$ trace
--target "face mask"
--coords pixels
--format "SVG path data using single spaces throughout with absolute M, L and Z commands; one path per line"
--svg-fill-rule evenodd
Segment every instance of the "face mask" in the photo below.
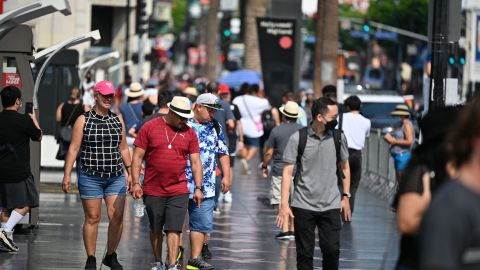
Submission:
M 326 123 L 325 126 L 326 130 L 334 130 L 338 123 L 339 122 L 335 119 L 333 120 L 332 120 Z

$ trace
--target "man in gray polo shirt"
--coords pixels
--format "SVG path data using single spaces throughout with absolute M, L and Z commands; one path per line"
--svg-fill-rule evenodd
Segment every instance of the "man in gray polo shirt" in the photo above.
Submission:
M 280 209 L 277 219 L 277 225 L 281 228 L 288 219 L 294 217 L 296 247 L 297 251 L 297 270 L 313 269 L 313 259 L 315 243 L 315 230 L 317 226 L 319 233 L 319 244 L 323 257 L 322 265 L 325 270 L 338 269 L 339 265 L 341 217 L 341 212 L 345 221 L 351 221 L 351 213 L 349 204 L 350 190 L 350 171 L 348 161 L 348 149 L 345 137 L 342 133 L 340 151 L 344 178 L 341 185 L 342 194 L 339 189 L 336 171 L 336 154 L 333 136 L 333 130 L 337 124 L 338 107 L 335 102 L 327 98 L 321 98 L 314 101 L 312 108 L 312 123 L 307 132 L 307 143 L 301 161 L 301 170 L 299 179 L 296 179 L 293 201 L 290 208 L 288 202 L 289 192 L 292 179 L 292 175 L 297 159 L 299 140 L 299 132 L 294 133 L 290 138 L 284 151 L 283 160 L 286 163 L 283 170 Z

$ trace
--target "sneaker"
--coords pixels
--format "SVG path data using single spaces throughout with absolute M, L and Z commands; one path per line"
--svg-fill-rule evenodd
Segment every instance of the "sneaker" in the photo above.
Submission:
M 286 240 L 290 239 L 290 235 L 289 232 L 282 232 L 278 233 L 275 237 L 276 239 L 281 240 Z
M 85 270 L 96 270 L 96 257 L 94 256 L 88 256 L 87 260 L 85 264 Z
M 0 252 L 13 252 L 2 242 L 4 241 L 0 241 Z
M 155 263 L 151 263 L 150 266 L 151 267 L 150 270 L 164 270 L 164 266 L 162 262 L 153 262 Z
M 208 260 L 212 258 L 212 255 L 210 251 L 209 250 L 208 245 L 209 244 L 205 243 L 204 244 L 201 251 L 201 257 L 202 255 L 203 259 Z
M 184 253 L 184 248 L 181 246 L 179 246 L 178 254 L 177 256 L 176 265 L 181 265 L 183 263 Z
M 232 201 L 232 194 L 229 190 L 228 192 L 224 194 L 223 199 L 224 202 L 227 203 L 231 203 Z
M 242 169 L 242 174 L 247 174 L 245 175 L 251 174 L 250 169 L 249 171 L 249 166 L 247 160 L 243 159 L 239 160 L 241 161 Z
M 103 262 L 103 264 L 109 267 L 113 270 L 123 270 L 123 268 L 121 264 L 118 261 L 116 252 L 113 253 L 109 255 L 106 255 L 102 262 Z
M 13 241 L 13 231 L 9 232 L 6 231 L 2 229 L 0 229 L 0 242 L 2 242 L 4 246 L 8 248 L 11 251 L 16 252 L 19 250 L 15 243 Z
M 222 212 L 217 208 L 216 207 L 213 211 L 213 212 L 214 215 L 218 215 Z
M 166 264 L 165 266 L 165 270 L 177 270 L 181 269 L 181 266 L 177 264 L 171 265 Z
M 288 232 L 290 240 L 294 240 L 295 239 L 295 235 L 294 231 L 290 231 Z
M 207 263 L 202 256 L 200 256 L 194 259 L 191 259 L 188 261 L 187 270 L 213 270 L 214 268 L 211 264 Z

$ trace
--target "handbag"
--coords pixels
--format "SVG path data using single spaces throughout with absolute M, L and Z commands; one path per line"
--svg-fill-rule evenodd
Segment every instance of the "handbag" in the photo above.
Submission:
M 61 140 L 59 143 L 59 148 L 56 155 L 56 159 L 59 160 L 65 160 L 68 152 L 69 146 L 69 142 L 65 142 Z

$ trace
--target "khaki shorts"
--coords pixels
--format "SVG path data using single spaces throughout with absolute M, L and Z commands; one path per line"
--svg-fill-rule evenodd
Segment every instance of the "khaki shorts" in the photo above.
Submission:
M 271 188 L 270 193 L 271 195 L 270 200 L 270 204 L 272 205 L 276 205 L 280 204 L 281 198 L 281 188 L 282 176 L 273 176 L 272 174 L 271 179 Z M 289 205 L 291 204 L 293 197 L 294 186 L 293 179 L 293 175 L 292 177 L 292 182 L 290 186 L 289 199 Z

